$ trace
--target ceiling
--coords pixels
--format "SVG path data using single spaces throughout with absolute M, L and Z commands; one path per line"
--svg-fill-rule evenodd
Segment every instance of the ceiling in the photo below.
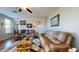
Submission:
M 16 19 L 19 18 L 44 18 L 50 15 L 51 13 L 52 12 L 58 8 L 56 7 L 27 7 L 32 10 L 32 13 L 27 12 L 29 11 L 18 12 L 16 13 L 12 11 L 16 11 L 20 8 L 18 7 L 0 7 L 0 13 L 4 14 L 5 15 Z

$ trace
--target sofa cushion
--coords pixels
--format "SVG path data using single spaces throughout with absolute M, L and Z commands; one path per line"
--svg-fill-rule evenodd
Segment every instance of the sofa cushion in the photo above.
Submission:
M 60 33 L 61 32 L 55 31 L 52 33 L 52 37 L 57 38 Z
M 65 42 L 67 38 L 68 34 L 66 33 L 60 33 L 57 38 L 59 40 L 62 42 Z
M 53 37 L 51 41 L 55 44 L 60 44 L 62 42 L 58 40 L 59 39 L 54 38 Z
M 60 43 L 62 44 L 55 45 L 54 48 L 58 48 L 56 49 L 61 48 L 69 48 L 70 46 L 64 43 Z
M 44 34 L 46 34 L 50 36 L 52 36 L 53 32 L 54 31 L 48 31 Z

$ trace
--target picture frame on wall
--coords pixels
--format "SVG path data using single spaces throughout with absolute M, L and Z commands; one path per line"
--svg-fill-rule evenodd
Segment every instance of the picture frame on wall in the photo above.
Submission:
M 32 24 L 30 23 L 28 23 L 27 26 L 27 28 L 32 28 Z
M 50 25 L 51 27 L 58 26 L 59 26 L 60 14 L 57 14 L 57 15 L 50 19 Z
M 26 25 L 26 20 L 21 20 L 20 23 L 20 25 Z

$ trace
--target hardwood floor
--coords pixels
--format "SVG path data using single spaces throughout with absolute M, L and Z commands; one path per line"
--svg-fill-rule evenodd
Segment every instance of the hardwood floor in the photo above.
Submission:
M 13 47 L 14 47 L 14 46 L 16 42 L 13 37 L 5 37 L 0 39 L 3 39 L 1 40 L 0 41 L 0 51 L 3 52 L 7 51 Z M 5 38 L 5 39 L 4 40 L 4 38 Z

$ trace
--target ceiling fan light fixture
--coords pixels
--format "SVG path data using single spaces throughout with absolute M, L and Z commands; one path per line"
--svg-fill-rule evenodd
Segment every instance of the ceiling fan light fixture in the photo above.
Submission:
M 17 11 L 21 12 L 23 10 L 21 8 Z
M 29 9 L 27 7 L 26 10 L 30 12 L 31 13 L 33 12 Z
M 30 9 L 25 7 L 20 7 L 22 8 L 19 8 L 18 12 L 27 11 L 30 13 L 32 13 L 32 9 L 31 11 Z

